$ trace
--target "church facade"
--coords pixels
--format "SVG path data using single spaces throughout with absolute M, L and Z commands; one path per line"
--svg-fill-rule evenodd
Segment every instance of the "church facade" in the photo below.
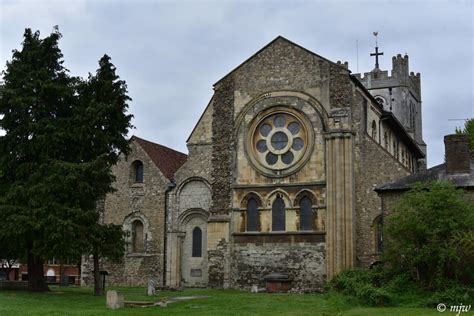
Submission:
M 273 273 L 285 274 L 291 281 L 294 291 L 315 291 L 336 274 L 348 268 L 368 266 L 377 259 L 381 241 L 381 201 L 374 189 L 378 185 L 412 174 L 424 168 L 426 148 L 422 138 L 421 119 L 420 76 L 408 72 L 408 56 L 394 56 L 391 76 L 377 68 L 363 75 L 352 75 L 346 64 L 332 62 L 282 37 L 278 37 L 215 84 L 213 96 L 187 141 L 188 155 L 132 136 L 132 152 L 114 167 L 116 191 L 107 196 L 104 205 L 104 222 L 122 225 L 127 237 L 127 253 L 121 263 L 102 262 L 111 282 L 118 285 L 142 285 L 152 278 L 159 284 L 173 288 L 186 286 L 193 287 L 249 288 L 253 285 L 261 285 L 266 275 Z M 83 284 L 91 282 L 90 266 L 86 259 L 82 268 Z

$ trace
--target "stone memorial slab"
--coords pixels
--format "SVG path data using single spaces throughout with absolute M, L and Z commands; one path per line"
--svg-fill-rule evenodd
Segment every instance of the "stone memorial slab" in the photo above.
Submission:
M 113 290 L 109 290 L 111 291 L 107 291 L 106 300 L 106 305 L 108 309 L 119 309 L 124 308 L 124 294 Z

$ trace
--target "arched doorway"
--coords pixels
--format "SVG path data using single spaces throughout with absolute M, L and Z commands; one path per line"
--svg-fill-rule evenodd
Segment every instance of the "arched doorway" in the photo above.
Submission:
M 181 227 L 184 232 L 181 245 L 181 256 L 180 260 L 181 266 L 181 284 L 188 287 L 203 287 L 207 285 L 208 278 L 207 265 L 207 214 L 201 210 L 189 210 L 181 223 Z

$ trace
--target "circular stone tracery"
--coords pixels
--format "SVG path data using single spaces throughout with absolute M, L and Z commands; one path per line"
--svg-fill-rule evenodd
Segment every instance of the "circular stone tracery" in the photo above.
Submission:
M 250 132 L 251 159 L 258 169 L 267 173 L 272 171 L 272 176 L 278 175 L 282 176 L 297 170 L 294 168 L 305 157 L 307 157 L 308 147 L 311 141 L 309 130 L 309 122 L 299 113 L 286 110 L 274 110 L 260 120 L 252 124 Z

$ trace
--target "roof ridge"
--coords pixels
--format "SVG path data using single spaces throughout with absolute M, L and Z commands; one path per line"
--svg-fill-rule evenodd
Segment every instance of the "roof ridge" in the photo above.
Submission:
M 314 52 L 305 47 L 294 42 L 288 39 L 281 35 L 278 35 L 278 36 L 269 42 L 261 48 L 256 52 L 246 59 L 241 63 L 235 67 L 229 72 L 216 82 L 213 86 L 215 86 L 230 75 L 231 74 L 248 62 L 260 53 L 266 49 L 279 40 L 282 40 L 298 48 L 303 50 L 308 53 L 312 55 L 322 59 L 334 65 L 336 65 L 342 67 L 342 66 L 333 61 Z M 349 73 L 351 72 L 347 69 Z
M 131 138 L 135 138 L 139 140 L 147 142 L 154 145 L 159 146 L 167 150 L 170 150 L 176 152 L 176 153 L 181 154 L 186 156 L 188 155 L 184 153 L 172 148 L 155 142 L 139 137 L 133 134 Z
M 173 181 L 174 175 L 181 167 L 186 161 L 188 156 L 185 154 L 173 149 L 166 146 L 143 139 L 137 136 L 133 135 L 130 140 L 135 140 L 138 144 L 145 152 L 155 165 L 168 180 Z

